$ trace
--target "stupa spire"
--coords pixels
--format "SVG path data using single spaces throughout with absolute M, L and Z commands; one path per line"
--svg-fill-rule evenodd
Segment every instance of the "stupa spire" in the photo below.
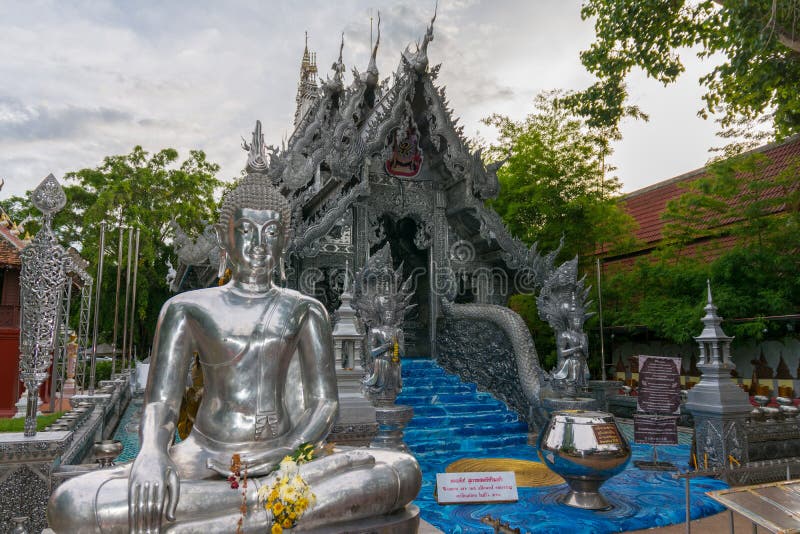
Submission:
M 304 51 L 301 62 L 300 77 L 296 99 L 297 106 L 294 119 L 294 126 L 298 124 L 316 97 L 318 92 L 316 54 L 309 51 L 308 44 L 308 33 L 306 30 L 305 37 Z

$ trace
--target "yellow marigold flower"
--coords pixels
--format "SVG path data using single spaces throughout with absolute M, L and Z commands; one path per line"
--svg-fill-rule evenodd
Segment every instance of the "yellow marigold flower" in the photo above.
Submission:
M 270 533 L 271 534 L 282 534 L 283 532 L 283 528 L 280 524 L 276 523 L 272 526 Z
M 281 501 L 277 501 L 273 504 L 272 509 L 273 513 L 277 515 L 281 513 L 284 509 L 284 505 Z
M 285 528 L 290 528 L 293 526 L 293 522 L 289 519 L 287 518 L 282 522 L 282 526 Z
M 289 518 L 293 520 L 297 518 L 297 514 L 293 511 L 289 513 Z

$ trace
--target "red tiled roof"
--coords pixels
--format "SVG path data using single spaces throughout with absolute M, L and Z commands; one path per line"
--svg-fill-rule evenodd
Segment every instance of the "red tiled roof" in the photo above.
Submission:
M 21 267 L 20 256 L 20 251 L 25 247 L 25 243 L 17 237 L 11 233 L 9 229 L 0 225 L 0 266 L 10 266 Z
M 623 208 L 637 221 L 638 228 L 635 232 L 635 238 L 647 246 L 651 246 L 662 239 L 664 222 L 661 218 L 668 202 L 679 197 L 687 191 L 686 186 L 692 181 L 709 176 L 705 168 L 702 168 L 633 192 L 625 196 L 622 201 Z M 792 160 L 800 157 L 800 135 L 796 135 L 783 142 L 764 146 L 752 151 L 764 154 L 768 159 L 763 167 L 758 170 L 760 178 L 766 181 L 774 178 L 789 166 Z M 786 192 L 780 187 L 765 188 L 760 194 L 760 199 L 777 198 Z M 722 225 L 733 223 L 735 219 L 721 221 Z M 736 178 L 753 179 L 741 174 Z

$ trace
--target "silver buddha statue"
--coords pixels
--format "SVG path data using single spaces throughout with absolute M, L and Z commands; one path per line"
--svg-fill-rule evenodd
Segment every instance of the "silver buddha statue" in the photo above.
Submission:
M 258 487 L 273 484 L 275 466 L 302 443 L 322 444 L 336 420 L 338 401 L 330 324 L 325 308 L 313 298 L 273 285 L 273 271 L 280 263 L 290 221 L 289 204 L 261 173 L 249 174 L 223 201 L 216 230 L 233 275 L 227 285 L 178 294 L 164 304 L 158 320 L 140 430 L 141 451 L 133 463 L 89 473 L 67 481 L 55 491 L 48 508 L 49 525 L 58 533 L 95 532 L 233 532 L 239 519 L 242 494 L 227 483 L 232 455 L 239 454 L 250 476 L 246 497 L 248 511 L 242 525 L 245 532 L 266 532 L 271 519 L 257 500 Z M 397 451 L 349 449 L 300 465 L 300 473 L 317 497 L 317 504 L 305 512 L 296 530 L 349 524 L 401 510 L 414 499 L 421 485 L 421 473 L 414 457 Z M 189 436 L 178 444 L 172 444 L 189 365 L 197 351 L 204 376 L 204 395 Z

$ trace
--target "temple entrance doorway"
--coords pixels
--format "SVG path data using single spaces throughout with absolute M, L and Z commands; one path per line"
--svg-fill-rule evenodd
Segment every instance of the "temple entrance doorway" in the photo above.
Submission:
M 403 328 L 405 341 L 405 357 L 431 357 L 431 349 L 429 335 L 430 311 L 429 248 L 419 249 L 414 241 L 418 226 L 414 219 L 407 217 L 396 219 L 386 213 L 381 217 L 386 239 L 371 247 L 370 254 L 377 252 L 387 242 L 389 243 L 395 270 L 403 263 L 403 280 L 413 276 L 414 295 L 410 303 L 417 306 L 406 314 Z

